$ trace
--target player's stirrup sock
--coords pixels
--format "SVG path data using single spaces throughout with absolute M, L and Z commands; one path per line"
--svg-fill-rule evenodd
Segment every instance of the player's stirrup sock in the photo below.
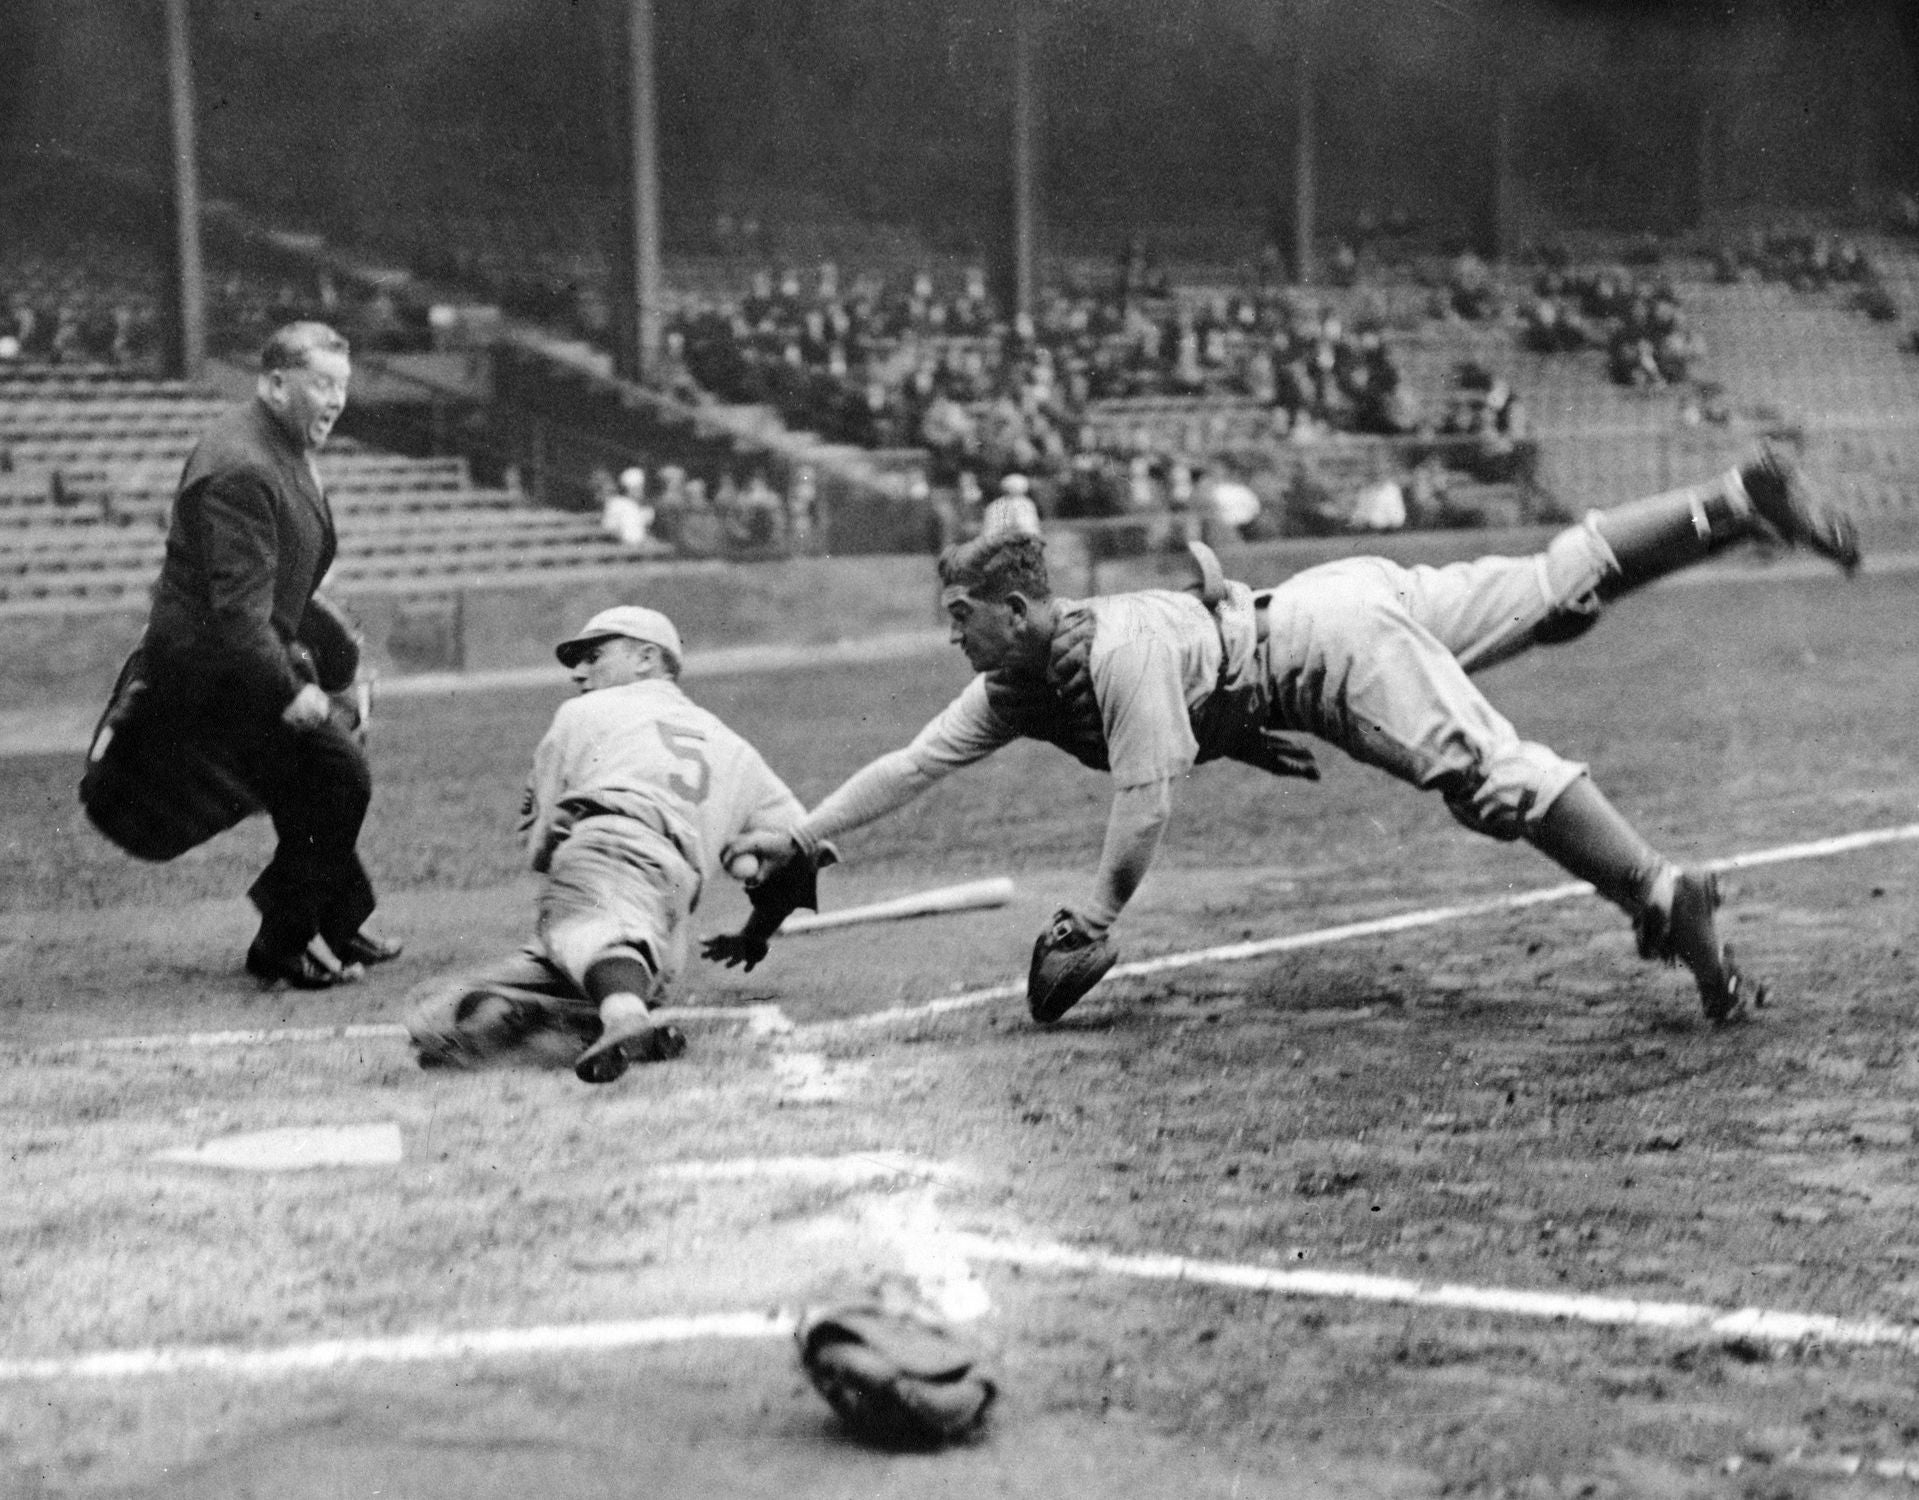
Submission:
M 1635 916 L 1655 899 L 1661 878 L 1671 879 L 1673 867 L 1641 835 L 1586 776 L 1581 776 L 1556 798 L 1542 820 L 1529 832 L 1528 841 L 1574 876 L 1591 882 L 1601 895 Z
M 626 952 L 607 954 L 595 960 L 583 975 L 583 987 L 589 999 L 596 1005 L 602 1004 L 609 995 L 624 993 L 635 995 L 644 1001 L 651 993 L 654 981 L 653 971 L 638 954 Z
M 1599 512 L 1595 524 L 1618 564 L 1618 572 L 1600 584 L 1601 595 L 1610 599 L 1693 563 L 1763 531 L 1739 469 L 1732 469 L 1713 481 L 1634 501 Z

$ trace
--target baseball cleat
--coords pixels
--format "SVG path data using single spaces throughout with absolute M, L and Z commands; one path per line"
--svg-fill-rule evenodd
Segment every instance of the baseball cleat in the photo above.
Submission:
M 588 1084 L 607 1084 L 623 1076 L 630 1064 L 667 1061 L 684 1054 L 687 1039 L 678 1028 L 671 1025 L 655 1025 L 648 1019 L 636 1030 L 611 1028 L 581 1054 L 574 1066 L 576 1076 Z
M 1802 475 L 1795 460 L 1769 445 L 1759 460 L 1741 469 L 1741 479 L 1758 515 L 1785 543 L 1804 545 L 1837 563 L 1848 575 L 1856 571 L 1862 558 L 1856 525 L 1847 513 L 1819 497 Z
M 319 990 L 359 981 L 365 971 L 357 964 L 342 966 L 329 965 L 305 948 L 292 953 L 275 953 L 256 942 L 249 947 L 245 960 L 245 969 L 258 980 L 263 988 L 272 988 L 280 984 L 299 989 Z
M 396 959 L 405 951 L 403 941 L 387 939 L 367 929 L 362 929 L 338 945 L 329 944 L 343 965 L 357 964 L 368 967 Z
M 1729 1021 L 1743 1012 L 1749 1002 L 1755 1008 L 1765 1005 L 1766 987 L 1748 980 L 1738 968 L 1729 947 L 1721 942 L 1716 929 L 1715 913 L 1722 901 L 1716 878 L 1711 873 L 1682 871 L 1676 876 L 1670 907 L 1648 906 L 1633 919 L 1641 957 L 1673 964 L 1683 962 L 1694 975 L 1705 1016 L 1715 1023 Z

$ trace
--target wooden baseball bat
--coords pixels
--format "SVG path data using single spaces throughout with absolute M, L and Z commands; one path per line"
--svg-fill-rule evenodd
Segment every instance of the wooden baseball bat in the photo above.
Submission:
M 1004 876 L 932 889 L 892 899 L 831 912 L 794 914 L 781 927 L 781 935 L 810 932 L 859 924 L 995 907 L 1008 903 L 1014 895 L 1014 882 Z

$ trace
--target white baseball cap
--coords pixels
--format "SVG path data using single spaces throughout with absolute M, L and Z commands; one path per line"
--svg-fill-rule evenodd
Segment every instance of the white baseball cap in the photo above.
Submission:
M 571 668 L 588 646 L 603 639 L 622 637 L 656 645 L 669 654 L 676 669 L 683 661 L 684 654 L 679 634 L 672 621 L 664 613 L 642 606 L 627 605 L 613 607 L 595 614 L 576 634 L 561 642 L 556 648 L 556 655 L 562 664 Z

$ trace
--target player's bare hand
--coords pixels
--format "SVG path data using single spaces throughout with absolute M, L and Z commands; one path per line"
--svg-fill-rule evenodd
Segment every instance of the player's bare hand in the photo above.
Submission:
M 290 727 L 301 730 L 314 728 L 328 721 L 332 708 L 332 700 L 318 685 L 309 683 L 304 685 L 282 711 L 282 720 Z
M 790 832 L 767 830 L 757 830 L 744 833 L 729 843 L 725 851 L 725 859 L 729 870 L 735 860 L 751 857 L 758 861 L 758 874 L 763 875 L 790 861 L 798 852 L 798 844 Z
M 768 955 L 768 942 L 740 932 L 720 935 L 705 940 L 702 946 L 702 954 L 706 959 L 730 967 L 739 967 L 749 972 Z

